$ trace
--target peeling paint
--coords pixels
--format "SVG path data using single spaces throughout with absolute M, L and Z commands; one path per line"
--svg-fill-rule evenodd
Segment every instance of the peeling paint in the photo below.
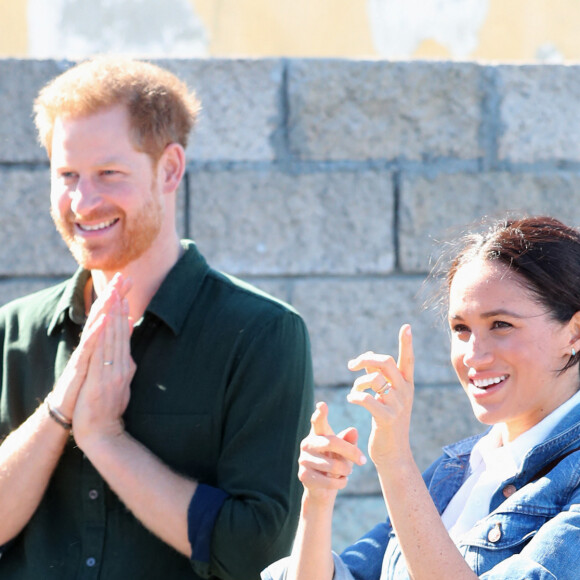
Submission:
M 188 0 L 101 0 L 97 2 L 93 0 L 28 0 L 29 53 L 32 58 L 60 58 L 81 59 L 97 53 L 119 53 L 145 57 L 174 57 L 185 58 L 206 56 L 208 52 L 208 36 L 202 23 Z
M 375 49 L 384 58 L 409 58 L 424 40 L 433 40 L 448 49 L 453 58 L 466 59 L 479 44 L 479 32 L 485 21 L 489 10 L 489 0 L 368 0 L 368 12 Z
M 540 62 L 545 63 L 559 64 L 564 62 L 564 58 L 562 54 L 554 44 L 550 43 L 544 43 L 537 48 L 535 55 L 536 59 Z

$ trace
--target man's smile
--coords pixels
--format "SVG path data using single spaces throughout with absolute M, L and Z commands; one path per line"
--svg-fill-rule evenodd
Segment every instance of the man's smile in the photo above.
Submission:
M 91 232 L 104 230 L 110 227 L 120 220 L 118 218 L 114 218 L 114 219 L 94 224 L 86 224 L 75 222 L 75 227 L 84 232 Z

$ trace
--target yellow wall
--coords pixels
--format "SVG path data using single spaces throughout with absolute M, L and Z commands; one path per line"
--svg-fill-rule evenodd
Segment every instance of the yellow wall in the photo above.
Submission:
M 291 56 L 333 56 L 374 55 L 366 11 L 366 0 L 267 0 L 191 0 L 210 33 L 210 51 L 212 55 L 221 56 L 236 54 L 255 56 L 282 55 Z
M 573 0 L 494 0 L 491 4 L 490 14 L 481 32 L 479 47 L 472 56 L 477 59 L 492 60 L 532 60 L 536 58 L 538 49 L 543 45 L 548 44 L 552 45 L 568 60 L 580 61 L 580 2 Z
M 211 37 L 210 54 L 217 56 L 239 55 L 264 56 L 276 55 L 299 56 L 378 57 L 372 42 L 367 13 L 367 0 L 266 0 L 191 0 Z M 544 45 L 553 45 L 567 60 L 580 60 L 580 2 L 576 0 L 489 0 L 489 11 L 479 36 L 479 45 L 469 57 L 481 60 L 528 61 L 537 59 L 539 49 Z M 450 58 L 449 50 L 432 39 L 422 41 L 412 56 L 416 58 Z
M 208 54 L 212 56 L 229 56 L 380 57 L 374 47 L 368 17 L 367 0 L 189 0 L 206 27 L 210 41 Z M 479 44 L 469 57 L 480 60 L 529 61 L 537 59 L 539 54 L 553 47 L 565 60 L 580 61 L 580 2 L 576 0 L 489 0 L 488 15 L 479 33 Z M 27 57 L 27 0 L 0 0 L 0 57 Z M 449 49 L 430 38 L 424 38 L 411 56 L 417 58 L 450 58 Z
M 27 33 L 26 0 L 0 0 L 0 56 L 9 57 L 25 57 L 27 53 Z

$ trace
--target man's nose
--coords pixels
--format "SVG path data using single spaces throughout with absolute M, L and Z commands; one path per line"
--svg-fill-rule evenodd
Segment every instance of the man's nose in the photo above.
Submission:
M 75 214 L 80 215 L 88 213 L 101 203 L 101 196 L 98 189 L 90 178 L 86 177 L 80 176 L 77 181 L 75 189 L 71 194 L 71 209 Z

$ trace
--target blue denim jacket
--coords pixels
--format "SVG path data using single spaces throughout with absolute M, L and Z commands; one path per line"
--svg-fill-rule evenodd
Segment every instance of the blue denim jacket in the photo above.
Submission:
M 555 459 L 580 446 L 580 406 L 576 406 L 555 428 L 546 440 L 532 449 L 526 456 L 520 472 L 502 483 L 492 497 L 490 514 L 478 522 L 458 543 L 458 547 L 468 564 L 479 577 L 486 580 L 580 580 L 580 451 L 570 454 L 557 463 L 546 475 L 532 481 L 540 470 Z M 335 580 L 405 580 L 409 578 L 396 536 L 388 520 L 374 528 L 335 559 Z M 436 506 L 441 514 L 468 474 L 470 451 L 482 435 L 478 435 L 446 447 L 443 454 L 424 474 L 425 481 Z M 262 578 L 284 578 L 281 566 Z

